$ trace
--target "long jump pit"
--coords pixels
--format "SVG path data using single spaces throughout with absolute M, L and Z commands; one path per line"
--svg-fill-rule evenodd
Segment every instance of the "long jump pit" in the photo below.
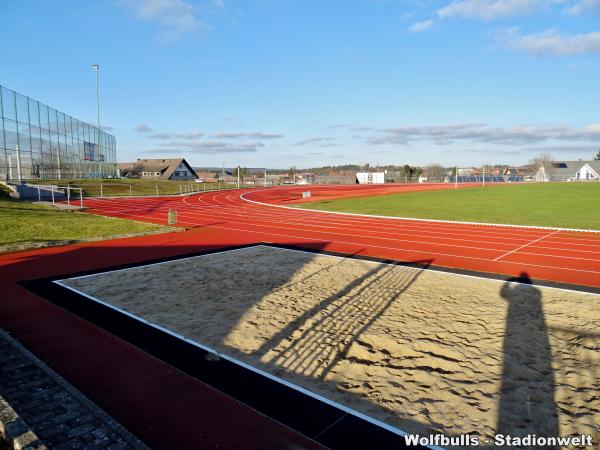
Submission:
M 514 279 L 493 279 L 436 270 L 428 261 L 405 264 L 262 244 L 55 280 L 51 280 L 54 300 L 192 375 L 331 448 L 410 448 L 417 434 L 422 446 L 433 448 L 466 449 L 476 444 L 481 448 L 598 448 L 600 436 L 600 296 L 596 293 L 536 285 L 524 274 Z M 567 445 L 561 445 L 557 438 L 576 437 Z

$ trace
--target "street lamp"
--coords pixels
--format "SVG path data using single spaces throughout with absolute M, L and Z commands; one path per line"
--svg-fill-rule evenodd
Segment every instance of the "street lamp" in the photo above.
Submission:
M 101 137 L 100 126 L 100 117 L 99 94 L 99 65 L 97 64 L 93 64 L 92 67 L 95 70 L 96 74 L 96 86 L 97 108 L 97 125 L 98 133 L 97 144 L 99 149 L 101 148 L 100 141 Z M 95 158 L 95 154 L 94 154 L 92 158 Z

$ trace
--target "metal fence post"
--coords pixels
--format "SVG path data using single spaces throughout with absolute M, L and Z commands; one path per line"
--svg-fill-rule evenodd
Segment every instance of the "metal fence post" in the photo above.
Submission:
M 52 186 L 50 186 L 51 190 L 52 203 L 54 206 L 55 200 L 54 191 L 54 187 Z
M 156 194 L 158 197 L 159 193 L 159 190 L 158 185 L 155 185 L 156 190 Z
M 83 208 L 83 188 L 79 188 L 80 192 L 80 208 Z
M 132 184 L 129 184 L 129 193 L 131 197 L 132 195 Z
M 102 199 L 103 195 L 103 186 L 101 182 L 100 187 L 100 196 Z
M 38 194 L 38 201 L 41 201 L 41 198 L 40 187 L 38 184 L 37 188 Z
M 67 203 L 70 207 L 70 185 L 67 185 Z

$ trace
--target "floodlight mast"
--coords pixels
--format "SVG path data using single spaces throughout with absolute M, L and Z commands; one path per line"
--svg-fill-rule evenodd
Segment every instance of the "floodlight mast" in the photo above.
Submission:
M 97 143 L 100 149 L 101 148 L 101 144 L 100 142 L 101 138 L 100 123 L 100 116 L 99 93 L 99 65 L 97 64 L 93 64 L 92 67 L 95 70 L 96 74 L 96 88 L 97 110 L 97 125 L 98 133 L 97 138 L 98 136 Z
M 457 189 L 458 183 L 458 169 L 456 165 L 455 168 L 455 184 L 454 188 Z

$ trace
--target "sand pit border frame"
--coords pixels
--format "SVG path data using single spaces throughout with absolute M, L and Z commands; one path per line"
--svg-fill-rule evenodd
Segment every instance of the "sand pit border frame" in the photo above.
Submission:
M 48 297 L 43 291 L 53 286 L 63 292 L 68 291 L 81 299 L 85 299 L 99 307 L 112 313 L 138 323 L 143 330 L 149 328 L 195 348 L 207 354 L 229 363 L 244 371 L 249 371 L 256 375 L 318 402 L 343 413 L 341 417 L 327 426 L 313 438 L 319 443 L 319 437 L 347 416 L 355 418 L 375 430 L 396 436 L 400 441 L 395 444 L 397 448 L 403 448 L 404 438 L 406 432 L 308 390 L 202 344 L 88 294 L 63 283 L 68 280 L 78 279 L 137 268 L 164 264 L 192 258 L 217 255 L 221 253 L 234 252 L 256 247 L 276 248 L 303 253 L 318 254 L 343 259 L 356 259 L 381 264 L 406 267 L 415 270 L 430 270 L 451 275 L 482 279 L 505 283 L 508 277 L 498 275 L 430 266 L 425 269 L 417 267 L 412 263 L 375 258 L 358 255 L 351 255 L 314 249 L 266 243 L 255 244 L 223 248 L 166 258 L 148 262 L 141 262 L 118 266 L 110 270 L 98 270 L 28 281 L 21 283 L 27 288 L 55 303 L 66 308 L 112 333 L 112 329 L 96 322 L 89 314 L 82 314 L 82 309 L 87 309 L 84 304 L 77 305 L 56 299 L 56 295 Z M 590 288 L 586 286 L 568 285 L 550 282 L 536 281 L 534 285 L 563 291 L 579 293 L 583 292 L 600 295 L 600 289 Z M 302 433 L 293 426 L 275 416 L 274 419 Z M 179 369 L 198 379 L 198 377 L 174 364 Z M 135 345 L 132 341 L 116 333 L 119 337 Z M 436 450 L 444 450 L 440 447 L 426 447 Z M 163 359 L 152 351 L 145 350 L 159 358 Z M 264 413 L 260 409 L 251 404 L 248 405 Z M 514 284 L 525 284 L 515 279 Z M 235 396 L 224 390 L 227 395 Z

